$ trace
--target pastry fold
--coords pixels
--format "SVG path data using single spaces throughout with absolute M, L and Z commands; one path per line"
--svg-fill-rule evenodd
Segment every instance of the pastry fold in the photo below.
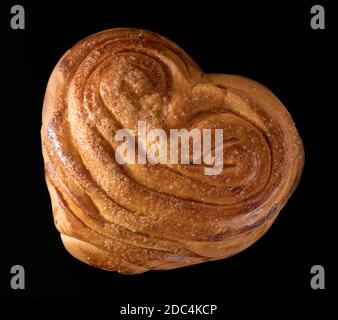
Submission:
M 240 76 L 221 74 L 205 74 L 189 56 L 174 43 L 156 33 L 135 29 L 111 29 L 93 35 L 79 42 L 60 59 L 50 77 L 44 100 L 41 135 L 47 185 L 50 193 L 55 223 L 65 247 L 73 256 L 86 263 L 107 270 L 128 274 L 141 273 L 150 270 L 170 269 L 228 257 L 243 250 L 252 244 L 267 231 L 297 186 L 303 167 L 304 155 L 302 143 L 291 117 L 281 102 L 267 88 L 252 80 Z M 130 129 L 137 135 L 138 120 L 147 122 L 147 129 L 160 128 L 169 133 L 170 129 L 223 129 L 223 169 L 219 175 L 205 175 L 205 164 L 119 164 L 114 154 L 119 143 L 113 138 L 119 129 Z

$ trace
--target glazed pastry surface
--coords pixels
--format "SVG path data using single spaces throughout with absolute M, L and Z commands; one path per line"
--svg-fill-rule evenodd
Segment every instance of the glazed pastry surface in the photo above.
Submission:
M 91 36 L 81 41 L 63 55 L 49 79 L 44 101 L 41 133 L 46 179 L 51 198 L 55 224 L 65 247 L 73 256 L 86 263 L 103 269 L 129 274 L 141 273 L 153 269 L 171 269 L 228 257 L 243 250 L 252 244 L 267 231 L 297 186 L 303 167 L 304 156 L 302 143 L 292 119 L 284 106 L 266 87 L 252 80 L 240 76 L 221 74 L 205 74 L 189 56 L 174 43 L 156 33 L 135 29 L 110 29 Z M 173 129 L 223 129 L 223 171 L 217 175 L 205 175 L 205 164 L 117 164 L 114 153 L 118 145 L 113 137 L 120 128 L 130 129 L 136 134 L 139 120 L 147 122 L 148 129 L 160 128 L 168 132 Z

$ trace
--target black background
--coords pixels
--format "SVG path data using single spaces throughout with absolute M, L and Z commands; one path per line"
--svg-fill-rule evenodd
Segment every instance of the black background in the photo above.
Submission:
M 12 299 L 109 299 L 116 308 L 127 303 L 145 304 L 166 303 L 218 303 L 223 312 L 231 299 L 280 299 L 284 298 L 329 299 L 338 298 L 337 265 L 336 211 L 335 162 L 335 98 L 337 81 L 333 77 L 337 54 L 334 44 L 336 18 L 331 3 L 320 1 L 313 3 L 272 1 L 268 3 L 253 2 L 208 1 L 201 4 L 180 1 L 134 2 L 96 1 L 73 3 L 60 1 L 37 4 L 21 1 L 1 5 L 2 54 L 1 69 L 1 131 L 2 185 L 1 228 L 1 297 Z M 154 271 L 134 276 L 127 276 L 95 269 L 72 258 L 63 247 L 59 235 L 54 226 L 48 192 L 45 184 L 40 142 L 41 112 L 45 88 L 52 69 L 64 52 L 82 38 L 99 31 L 116 27 L 132 27 L 148 29 L 160 33 L 178 44 L 208 73 L 214 72 L 239 74 L 257 80 L 271 89 L 286 106 L 294 119 L 304 144 L 306 157 L 304 173 L 298 188 L 267 234 L 249 249 L 229 259 L 168 271 Z M 10 6 L 23 3 L 26 11 L 26 30 L 12 30 L 10 26 Z M 315 4 L 322 4 L 326 10 L 326 30 L 312 30 L 310 26 L 310 7 Z M 15 264 L 24 265 L 26 272 L 26 290 L 15 290 L 10 289 L 10 267 Z M 324 265 L 326 273 L 326 290 L 312 290 L 310 286 L 310 267 L 316 264 Z

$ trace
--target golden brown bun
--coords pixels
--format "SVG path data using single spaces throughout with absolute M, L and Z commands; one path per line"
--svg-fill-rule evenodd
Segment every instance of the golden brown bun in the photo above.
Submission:
M 174 43 L 154 33 L 136 29 L 113 29 L 98 33 L 79 42 L 63 56 L 56 66 L 49 80 L 44 102 L 41 134 L 47 184 L 51 197 L 55 223 L 66 249 L 75 257 L 88 264 L 112 271 L 130 274 L 140 273 L 153 269 L 170 269 L 231 256 L 247 248 L 267 231 L 294 190 L 299 180 L 304 160 L 302 143 L 290 115 L 280 101 L 265 86 L 244 77 L 220 74 L 204 74 L 190 57 Z M 151 128 L 163 128 L 167 133 L 170 128 L 224 129 L 224 168 L 221 175 L 205 176 L 203 165 L 117 165 L 114 154 L 116 146 L 113 136 L 119 128 L 136 129 L 138 120 L 145 120 Z

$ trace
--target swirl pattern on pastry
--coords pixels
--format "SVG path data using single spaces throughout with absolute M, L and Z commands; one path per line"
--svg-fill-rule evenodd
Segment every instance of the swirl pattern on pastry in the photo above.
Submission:
M 130 274 L 140 273 L 154 269 L 170 269 L 228 257 L 247 248 L 267 231 L 294 190 L 300 178 L 304 159 L 302 143 L 290 115 L 280 101 L 265 87 L 244 77 L 221 74 L 204 74 L 192 59 L 174 43 L 152 32 L 135 29 L 113 29 L 98 33 L 79 42 L 62 57 L 51 75 L 45 95 L 41 135 L 47 185 L 51 196 L 55 224 L 68 251 L 80 260 L 103 269 Z M 204 164 L 157 164 L 117 164 L 114 154 L 117 144 L 113 138 L 118 129 L 127 128 L 137 133 L 137 122 L 146 121 L 149 128 L 162 128 L 167 132 L 172 128 L 223 129 L 223 169 L 220 175 L 204 175 Z

